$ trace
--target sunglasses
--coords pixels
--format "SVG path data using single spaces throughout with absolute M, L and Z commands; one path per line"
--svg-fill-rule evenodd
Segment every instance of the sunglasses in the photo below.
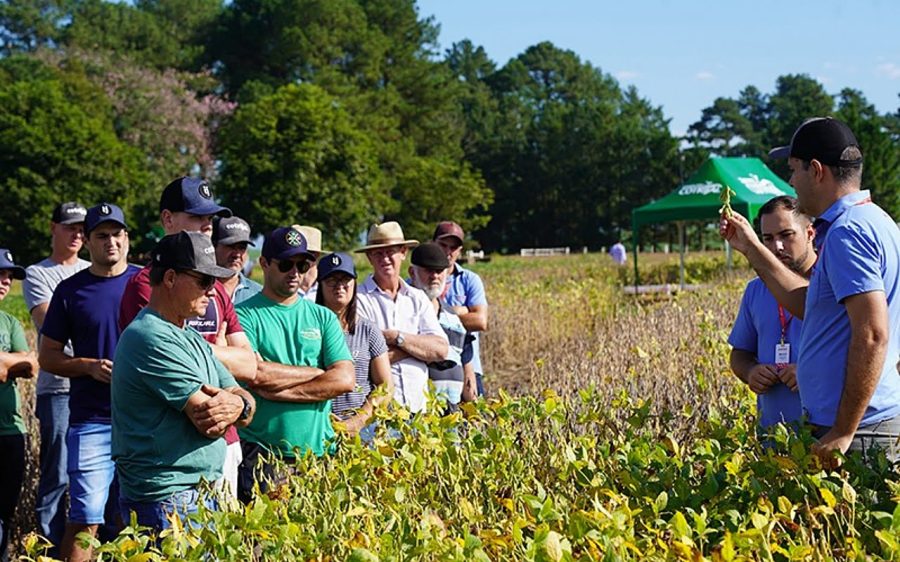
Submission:
M 351 277 L 342 277 L 332 276 L 323 280 L 322 283 L 327 287 L 331 288 L 335 288 L 339 286 L 348 287 L 356 280 Z
M 195 274 L 194 272 L 186 271 L 181 271 L 177 273 L 179 273 L 193 278 L 195 281 L 198 287 L 205 291 L 209 291 L 215 284 L 216 278 L 210 275 L 202 274 Z
M 310 260 L 302 259 L 300 260 L 276 260 L 278 269 L 282 273 L 287 273 L 291 271 L 296 267 L 297 271 L 302 274 L 307 272 L 311 266 Z

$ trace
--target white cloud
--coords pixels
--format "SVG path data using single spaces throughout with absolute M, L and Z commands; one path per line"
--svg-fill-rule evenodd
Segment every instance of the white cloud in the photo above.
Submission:
M 633 79 L 638 77 L 639 73 L 635 71 L 629 70 L 623 70 L 615 73 L 615 77 L 619 80 L 625 81 Z
M 885 62 L 887 63 L 879 64 L 876 68 L 876 74 L 887 78 L 893 80 L 900 79 L 900 65 L 892 62 Z
M 704 70 L 699 72 L 695 75 L 695 78 L 699 80 L 709 80 L 715 78 L 714 74 L 708 71 Z

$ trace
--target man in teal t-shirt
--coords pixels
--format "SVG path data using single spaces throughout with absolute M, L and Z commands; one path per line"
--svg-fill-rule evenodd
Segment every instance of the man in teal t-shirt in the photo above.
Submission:
M 39 370 L 36 358 L 29 350 L 23 329 L 19 321 L 5 312 L 0 312 L 0 454 L 3 460 L 0 464 L 0 561 L 7 561 L 7 548 L 14 513 L 19 500 L 25 470 L 25 429 L 20 410 L 20 400 L 15 379 L 33 377 Z M 11 288 L 13 279 L 25 279 L 25 270 L 14 263 L 11 253 L 7 250 L 0 248 L 0 301 L 6 296 Z
M 163 238 L 153 253 L 150 280 L 152 291 L 149 303 L 120 336 L 113 365 L 111 396 L 112 414 L 112 455 L 116 465 L 120 488 L 119 506 L 126 522 L 134 512 L 139 524 L 163 530 L 170 524 L 166 516 L 175 512 L 181 516 L 196 510 L 199 496 L 197 486 L 203 481 L 211 482 L 221 477 L 226 448 L 223 436 L 230 425 L 246 425 L 252 417 L 254 402 L 249 393 L 239 387 L 231 374 L 215 356 L 207 341 L 185 321 L 205 311 L 214 293 L 215 279 L 230 276 L 233 272 L 215 265 L 214 250 L 208 237 L 197 232 L 183 232 Z
M 260 263 L 265 278 L 262 292 L 238 305 L 236 311 L 246 335 L 261 358 L 256 379 L 250 386 L 259 407 L 252 423 L 240 430 L 244 459 L 239 469 L 239 498 L 245 502 L 250 500 L 260 453 L 267 452 L 290 458 L 309 451 L 318 456 L 323 455 L 334 436 L 330 418 L 332 398 L 352 390 L 355 386 L 354 367 L 338 318 L 329 310 L 297 296 L 301 275 L 308 270 L 313 259 L 300 232 L 285 226 L 272 231 L 264 242 Z M 266 482 L 258 482 L 263 489 Z

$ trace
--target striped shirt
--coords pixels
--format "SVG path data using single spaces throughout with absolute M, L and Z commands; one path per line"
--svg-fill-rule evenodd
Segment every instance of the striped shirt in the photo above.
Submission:
M 332 413 L 344 419 L 352 415 L 354 410 L 362 407 L 373 388 L 372 381 L 370 377 L 370 365 L 371 359 L 388 352 L 387 345 L 380 329 L 366 319 L 357 318 L 355 333 L 344 333 L 346 343 L 352 355 L 355 370 L 356 386 L 354 390 L 334 398 L 332 402 Z

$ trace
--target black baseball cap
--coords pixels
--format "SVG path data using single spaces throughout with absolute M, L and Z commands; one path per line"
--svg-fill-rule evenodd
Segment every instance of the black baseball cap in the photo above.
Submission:
M 854 167 L 862 164 L 863 158 L 844 159 L 843 154 L 846 149 L 852 147 L 860 149 L 856 137 L 846 124 L 831 117 L 818 117 L 805 120 L 795 131 L 789 145 L 773 148 L 769 153 L 769 158 L 778 159 L 792 157 L 806 161 L 817 160 L 826 166 Z
M 213 198 L 213 194 L 207 182 L 199 178 L 181 177 L 167 185 L 160 198 L 160 212 L 167 210 L 174 212 L 183 212 L 198 216 L 215 215 L 226 217 L 232 217 L 231 210 L 216 203 Z
M 12 253 L 8 249 L 0 248 L 0 270 L 11 270 L 13 278 L 19 280 L 23 280 L 26 276 L 26 272 L 24 268 L 15 264 Z
M 101 224 L 107 222 L 114 222 L 127 229 L 124 214 L 121 208 L 113 204 L 104 202 L 87 210 L 84 222 L 84 233 L 87 237 L 91 231 Z
M 214 245 L 222 244 L 229 245 L 245 242 L 252 246 L 256 245 L 250 240 L 251 230 L 249 224 L 245 221 L 237 216 L 225 217 L 216 216 L 213 220 L 213 224 L 212 241 Z
M 417 246 L 413 251 L 411 257 L 411 263 L 416 266 L 423 267 L 427 269 L 438 270 L 446 269 L 450 264 L 445 252 L 441 246 L 434 242 L 430 242 Z
M 191 232 L 183 231 L 176 234 L 168 235 L 160 240 L 153 252 L 152 268 L 173 269 L 177 271 L 192 271 L 222 279 L 231 277 L 236 273 L 232 270 L 218 266 L 216 262 L 215 249 L 209 237 L 199 232 Z
M 307 255 L 310 259 L 315 260 L 315 255 L 308 250 L 307 242 L 302 233 L 291 227 L 279 227 L 270 232 L 265 239 L 261 253 L 266 259 L 276 259 L 280 260 L 303 254 Z
M 87 210 L 84 206 L 76 202 L 66 202 L 58 205 L 53 211 L 51 219 L 54 223 L 66 225 L 72 224 L 76 224 L 85 222 Z
M 318 269 L 317 280 L 319 282 L 336 273 L 344 273 L 355 279 L 358 277 L 353 260 L 347 253 L 332 253 L 321 258 L 318 263 Z

